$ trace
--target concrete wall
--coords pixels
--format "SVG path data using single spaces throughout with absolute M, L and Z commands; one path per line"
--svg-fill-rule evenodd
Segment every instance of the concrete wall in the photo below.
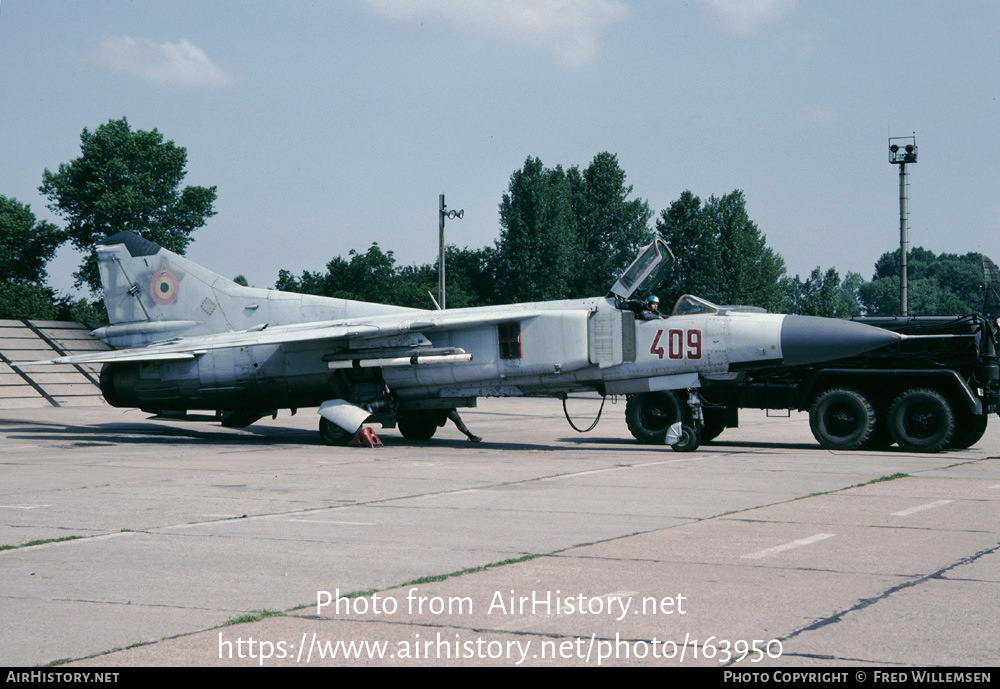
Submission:
M 0 320 L 0 410 L 35 407 L 105 405 L 99 389 L 99 377 L 100 365 L 47 365 L 15 369 L 10 366 L 11 362 L 34 361 L 54 358 L 65 355 L 107 350 L 108 346 L 90 336 L 88 326 L 79 322 Z

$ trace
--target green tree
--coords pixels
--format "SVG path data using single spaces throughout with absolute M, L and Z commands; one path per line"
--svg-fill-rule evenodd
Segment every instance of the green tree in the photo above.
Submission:
M 487 305 L 493 302 L 494 292 L 491 270 L 492 249 L 488 247 L 476 250 L 460 249 L 453 245 L 447 245 L 445 250 L 446 266 L 446 301 L 448 309 Z M 398 269 L 394 304 L 416 308 L 433 309 L 438 293 L 439 265 L 436 261 L 432 264 L 405 266 Z M 433 301 L 429 295 L 434 295 Z
M 803 283 L 798 275 L 793 278 L 782 278 L 782 285 L 786 292 L 785 301 L 780 310 L 788 313 L 836 318 L 845 318 L 860 314 L 861 309 L 858 299 L 858 290 L 864 281 L 860 274 L 851 272 L 841 281 L 838 271 L 832 267 L 824 273 L 820 267 L 816 267 Z
M 473 250 L 468 248 L 459 249 L 449 244 L 446 248 L 446 274 L 447 302 L 448 308 L 455 308 L 486 305 L 495 303 L 495 294 L 492 271 L 494 248 L 488 247 Z M 438 267 L 436 260 L 432 267 L 433 285 L 429 290 L 436 295 Z
M 589 296 L 604 294 L 636 256 L 640 248 L 652 241 L 653 233 L 649 226 L 649 221 L 653 214 L 647 202 L 641 199 L 628 199 L 634 187 L 626 184 L 626 176 L 614 154 L 603 152 L 596 155 L 588 167 L 580 174 L 575 166 L 566 173 L 572 194 L 572 203 L 580 251 L 580 259 L 577 263 L 573 290 L 576 296 Z
M 678 199 L 662 212 L 656 222 L 656 231 L 667 242 L 675 256 L 675 262 L 665 281 L 659 288 L 667 298 L 666 303 L 670 303 L 682 294 L 689 293 L 711 300 L 721 298 L 720 286 L 723 282 L 722 252 L 714 228 L 703 211 L 701 199 L 686 189 Z
M 981 254 L 973 252 L 962 255 L 944 253 L 937 255 L 921 247 L 916 247 L 908 252 L 907 262 L 908 315 L 963 314 L 977 312 L 982 308 L 984 279 Z M 899 264 L 900 251 L 896 249 L 881 256 L 876 263 L 872 281 L 864 284 L 859 291 L 859 299 L 868 314 L 893 315 L 900 313 L 900 285 Z
M 338 257 L 327 264 L 326 289 L 329 296 L 381 303 L 393 303 L 393 292 L 396 275 L 395 260 L 393 251 L 383 252 L 377 243 L 373 243 L 365 253 L 359 253 L 352 249 L 349 253 L 350 261 Z
M 559 299 L 569 296 L 578 261 L 579 251 L 570 180 L 561 166 L 551 169 L 545 168 L 540 159 L 528 157 L 523 167 L 512 174 L 508 190 L 503 195 L 500 207 L 500 235 L 492 258 L 497 303 L 505 303 Z
M 109 320 L 103 298 L 92 302 L 84 298 L 74 300 L 67 296 L 57 300 L 58 307 L 57 320 L 66 321 L 71 321 L 94 325 L 108 322 Z
M 303 271 L 301 278 L 296 278 L 293 273 L 285 269 L 279 270 L 278 278 L 274 288 L 283 291 L 324 296 L 330 296 L 326 291 L 326 282 L 322 274 L 308 271 Z
M 577 166 L 546 168 L 538 158 L 529 157 L 522 168 L 514 172 L 500 206 L 500 236 L 492 256 L 495 292 L 490 300 L 499 303 L 547 300 L 603 294 L 653 235 L 648 225 L 652 213 L 644 199 L 629 199 L 633 188 L 626 184 L 626 176 L 614 154 L 602 151 L 582 172 Z
M 359 253 L 352 249 L 349 253 L 349 259 L 337 256 L 327 264 L 327 271 L 324 275 L 317 272 L 304 271 L 298 279 L 289 270 L 281 269 L 275 287 L 279 290 L 379 303 L 395 303 L 391 300 L 396 284 L 397 273 L 393 251 L 383 252 L 377 243 L 373 243 L 365 253 Z
M 87 284 L 94 293 L 101 288 L 94 249 L 97 242 L 106 236 L 125 230 L 132 231 L 178 254 L 183 254 L 191 240 L 191 233 L 203 225 L 215 212 L 216 187 L 188 186 L 181 188 L 187 160 L 186 150 L 163 138 L 158 131 L 131 130 L 125 117 L 102 124 L 93 133 L 85 128 L 81 135 L 81 157 L 61 165 L 55 174 L 46 168 L 39 191 L 51 201 L 49 208 L 66 220 L 66 231 L 74 246 L 88 255 L 75 276 L 77 286 Z
M 743 192 L 736 190 L 721 197 L 712 196 L 704 204 L 688 190 L 657 219 L 657 231 L 667 241 L 678 260 L 677 269 L 662 290 L 671 300 L 688 291 L 720 304 L 741 304 L 758 306 L 771 310 L 779 309 L 784 299 L 784 290 L 780 281 L 785 272 L 784 260 L 766 244 L 766 238 L 747 214 Z
M 291 271 L 284 269 L 280 269 L 278 275 L 275 285 L 276 290 L 299 293 L 306 293 L 299 289 L 299 282 Z
M 22 204 L 15 199 L 0 195 L 0 280 L 7 283 L 43 285 L 47 278 L 45 266 L 54 255 L 56 250 L 66 239 L 66 234 L 56 226 L 46 221 L 38 221 L 28 205 Z
M 306 271 L 299 277 L 285 269 L 280 270 L 275 288 L 279 290 L 427 309 L 433 308 L 433 302 L 427 292 L 436 295 L 438 283 L 438 263 L 397 267 L 393 252 L 383 252 L 376 242 L 365 253 L 350 251 L 347 259 L 336 257 L 329 262 L 325 274 Z M 491 268 L 492 249 L 486 248 L 477 250 L 461 249 L 449 244 L 446 251 L 448 305 L 452 308 L 487 304 L 492 293 Z
M 45 285 L 47 277 L 45 266 L 65 238 L 65 233 L 53 224 L 46 221 L 38 221 L 28 205 L 22 204 L 15 199 L 0 195 L 0 319 L 54 319 L 57 314 L 56 296 L 52 289 Z
M 776 311 L 781 301 L 781 291 L 779 281 L 786 271 L 783 259 L 766 244 L 766 238 L 748 215 L 742 190 L 736 190 L 722 197 L 710 197 L 704 209 L 713 230 L 720 239 L 724 272 L 724 295 L 721 301 L 728 304 L 750 304 Z
M 430 264 L 403 266 L 398 268 L 390 293 L 392 301 L 387 303 L 414 308 L 431 309 L 436 308 L 430 294 L 437 295 L 438 283 L 438 274 L 436 264 Z M 456 308 L 469 305 L 465 296 L 456 284 L 454 272 L 450 263 L 446 263 L 448 270 L 447 301 L 449 308 Z M 455 247 L 447 246 L 446 251 L 446 259 L 450 260 L 450 256 L 447 252 Z
M 52 320 L 57 318 L 58 310 L 54 291 L 43 285 L 38 285 L 18 283 L 0 283 L 0 319 L 17 319 Z

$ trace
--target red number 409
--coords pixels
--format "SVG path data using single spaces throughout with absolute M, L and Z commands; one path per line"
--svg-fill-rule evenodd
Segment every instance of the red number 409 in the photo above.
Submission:
M 702 355 L 702 331 L 695 329 L 685 331 L 678 329 L 670 329 L 665 331 L 661 329 L 657 331 L 650 348 L 650 354 L 654 355 L 661 359 L 665 356 L 670 359 L 677 360 L 685 358 L 692 359 L 700 359 Z M 660 342 L 666 333 L 666 348 Z

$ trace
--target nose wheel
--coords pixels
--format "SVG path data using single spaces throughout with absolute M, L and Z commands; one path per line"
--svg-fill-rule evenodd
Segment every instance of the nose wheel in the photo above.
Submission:
M 700 446 L 702 437 L 701 430 L 690 424 L 680 423 L 676 431 L 672 428 L 668 432 L 665 440 L 675 452 L 691 452 L 695 450 Z M 679 436 L 676 442 L 670 443 L 675 434 Z

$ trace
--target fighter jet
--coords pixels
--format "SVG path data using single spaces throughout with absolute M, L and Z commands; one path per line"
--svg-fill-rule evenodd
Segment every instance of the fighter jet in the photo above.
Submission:
M 700 441 L 702 385 L 756 368 L 823 361 L 863 353 L 898 341 L 896 333 L 847 321 L 767 313 L 757 309 L 718 306 L 688 294 L 680 298 L 667 318 L 644 312 L 634 296 L 645 294 L 675 260 L 661 238 L 646 246 L 605 297 L 431 311 L 243 287 L 130 232 L 122 232 L 106 238 L 96 250 L 110 322 L 91 335 L 118 349 L 31 363 L 104 363 L 99 382 L 105 399 L 115 407 L 135 407 L 156 414 L 212 410 L 226 426 L 243 427 L 279 410 L 318 407 L 320 437 L 330 445 L 343 445 L 357 436 L 366 422 L 397 428 L 406 439 L 428 440 L 453 409 L 475 406 L 477 397 L 560 396 L 582 391 L 631 397 L 630 427 L 637 438 L 646 435 L 680 450 L 694 450 Z

